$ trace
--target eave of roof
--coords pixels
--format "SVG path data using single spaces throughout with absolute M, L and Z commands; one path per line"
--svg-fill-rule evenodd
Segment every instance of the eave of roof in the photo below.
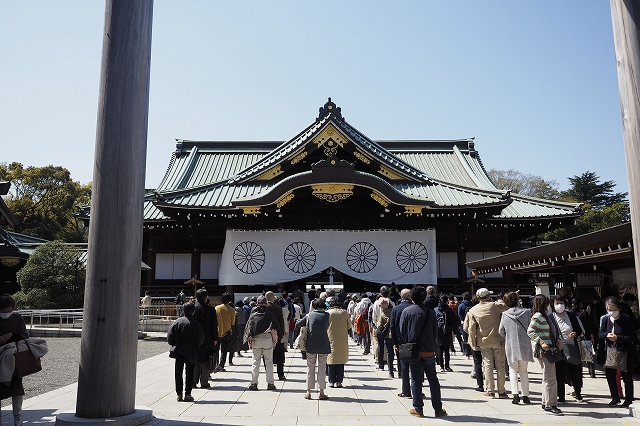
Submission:
M 624 224 L 589 233 L 579 236 L 544 245 L 467 263 L 468 267 L 478 274 L 490 273 L 505 270 L 524 269 L 536 267 L 545 264 L 551 265 L 556 262 L 574 261 L 581 259 L 615 255 L 629 252 L 632 248 L 632 242 L 631 223 Z

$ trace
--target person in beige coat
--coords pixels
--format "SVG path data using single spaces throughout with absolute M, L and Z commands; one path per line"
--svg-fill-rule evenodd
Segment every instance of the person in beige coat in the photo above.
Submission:
M 329 387 L 342 387 L 344 375 L 344 368 L 348 358 L 349 347 L 348 346 L 348 331 L 351 327 L 350 317 L 347 311 L 342 308 L 340 301 L 337 297 L 330 297 L 327 301 L 330 307 L 328 311 L 329 317 L 328 335 L 331 347 L 331 352 L 327 358 L 329 382 Z
M 470 309 L 467 314 L 468 320 L 468 342 L 473 350 L 482 352 L 485 387 L 486 391 L 484 395 L 494 399 L 496 391 L 493 372 L 495 366 L 497 373 L 497 390 L 499 398 L 508 398 L 505 388 L 506 368 L 506 358 L 504 338 L 499 334 L 499 327 L 503 312 L 509 309 L 505 304 L 498 302 L 493 302 L 491 296 L 492 292 L 485 288 L 481 288 L 476 293 L 479 303 Z

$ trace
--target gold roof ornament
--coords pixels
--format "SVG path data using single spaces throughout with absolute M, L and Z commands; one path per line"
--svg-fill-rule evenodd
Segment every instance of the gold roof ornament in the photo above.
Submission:
M 320 185 L 313 185 L 312 187 L 313 195 L 320 199 L 333 203 L 341 201 L 353 195 L 353 189 L 354 185 L 346 184 L 322 184 Z

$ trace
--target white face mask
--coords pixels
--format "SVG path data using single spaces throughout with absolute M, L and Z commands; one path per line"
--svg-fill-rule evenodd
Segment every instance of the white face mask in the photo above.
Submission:
M 12 312 L 7 312 L 9 313 L 0 313 L 0 318 L 3 319 L 8 319 L 12 314 Z
M 608 313 L 612 319 L 616 319 L 620 316 L 620 312 L 617 310 L 607 310 Z
M 563 304 L 558 304 L 553 306 L 556 312 L 560 314 L 564 312 L 565 310 L 565 305 Z

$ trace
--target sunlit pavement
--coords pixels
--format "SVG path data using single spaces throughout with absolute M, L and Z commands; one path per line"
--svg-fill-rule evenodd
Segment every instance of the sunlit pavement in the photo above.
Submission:
M 258 391 L 249 391 L 251 363 L 250 352 L 244 353 L 244 357 L 233 357 L 234 366 L 226 366 L 226 372 L 212 374 L 211 389 L 194 389 L 192 394 L 196 402 L 177 402 L 173 376 L 173 361 L 166 353 L 139 362 L 137 368 L 136 406 L 152 408 L 154 417 L 147 425 L 194 425 L 198 424 L 245 425 L 422 425 L 451 423 L 470 424 L 574 425 L 597 424 L 640 425 L 640 418 L 629 416 L 629 409 L 619 407 L 611 408 L 606 404 L 610 401 L 607 384 L 603 372 L 598 372 L 596 378 L 585 377 L 583 393 L 585 403 L 579 404 L 570 396 L 566 396 L 567 404 L 560 406 L 565 415 L 561 417 L 545 414 L 540 405 L 541 374 L 537 362 L 529 364 L 532 405 L 513 405 L 511 399 L 491 399 L 474 390 L 477 381 L 470 378 L 472 362 L 459 354 L 451 357 L 451 366 L 454 372 L 438 373 L 442 389 L 443 403 L 449 416 L 436 418 L 430 404 L 428 387 L 425 388 L 425 418 L 410 416 L 411 399 L 399 397 L 401 378 L 388 378 L 388 371 L 378 371 L 372 355 L 363 356 L 360 348 L 351 343 L 349 363 L 345 366 L 344 388 L 327 388 L 328 400 L 318 401 L 318 391 L 312 392 L 312 400 L 304 399 L 306 384 L 306 361 L 302 360 L 299 352 L 289 348 L 285 367 L 286 381 L 275 381 L 276 391 L 266 391 L 265 371 L 261 370 Z M 23 419 L 28 424 L 54 424 L 57 413 L 75 411 L 77 385 L 73 384 L 24 401 Z M 10 406 L 2 410 L 3 424 L 13 424 Z M 635 381 L 636 397 L 640 387 Z M 510 392 L 508 379 L 505 388 Z

